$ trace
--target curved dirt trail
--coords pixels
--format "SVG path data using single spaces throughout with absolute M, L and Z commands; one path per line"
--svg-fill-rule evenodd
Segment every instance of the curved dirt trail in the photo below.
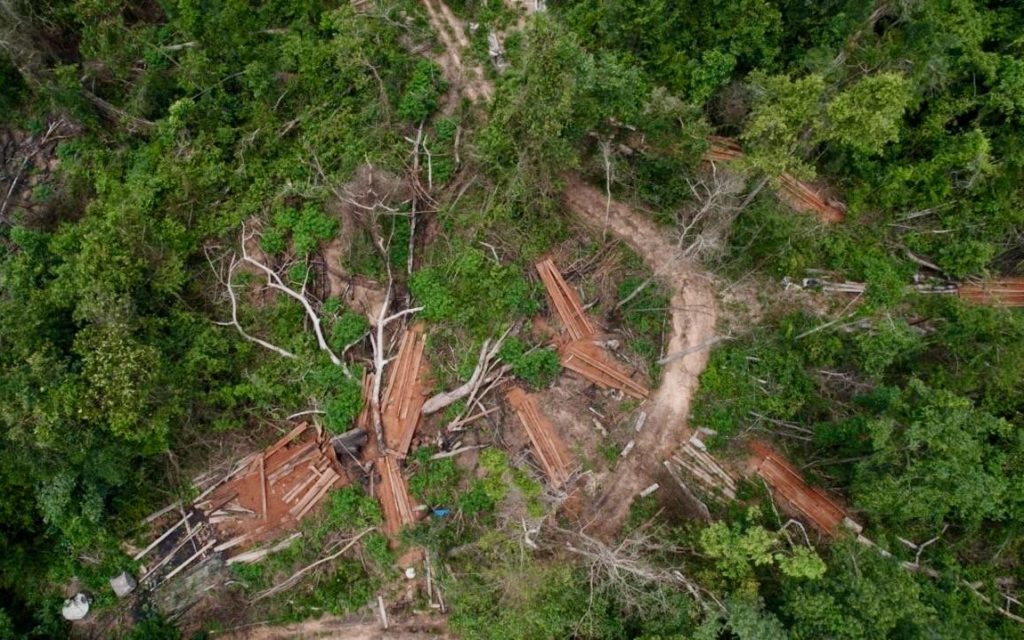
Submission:
M 451 87 L 464 95 L 473 103 L 492 98 L 494 90 L 492 84 L 487 80 L 483 69 L 478 63 L 465 64 L 460 54 L 460 50 L 469 49 L 470 43 L 463 24 L 442 0 L 422 0 L 430 25 L 441 41 L 446 51 L 438 60 Z
M 613 201 L 606 211 L 606 194 L 591 186 L 577 176 L 566 176 L 567 185 L 563 198 L 569 209 L 591 228 L 609 230 L 629 245 L 671 290 L 671 331 L 665 354 L 670 355 L 705 344 L 714 337 L 716 318 L 716 301 L 710 278 L 693 263 L 682 258 L 673 243 L 650 221 L 623 204 Z M 649 414 L 644 429 L 635 436 L 635 448 L 603 481 L 604 493 L 589 514 L 591 532 L 608 538 L 619 530 L 627 515 L 633 498 L 649 484 L 662 468 L 662 461 L 691 436 L 688 421 L 692 397 L 697 388 L 698 378 L 707 363 L 709 349 L 697 349 L 664 365 L 662 384 L 641 407 Z

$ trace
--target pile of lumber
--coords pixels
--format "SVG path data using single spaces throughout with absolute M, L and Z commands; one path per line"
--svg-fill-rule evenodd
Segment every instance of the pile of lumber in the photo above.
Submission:
M 673 454 L 672 461 L 690 476 L 696 480 L 706 493 L 730 500 L 736 499 L 736 482 L 729 473 L 708 453 L 704 444 L 697 436 L 692 436 L 689 440 Z
M 823 223 L 840 223 L 845 217 L 845 205 L 822 195 L 821 191 L 815 188 L 808 183 L 799 180 L 787 173 L 783 173 L 780 177 L 783 198 L 793 209 L 814 213 Z
M 414 523 L 416 518 L 416 514 L 413 508 L 405 479 L 401 472 L 398 459 L 391 455 L 384 455 L 376 459 L 376 467 L 380 475 L 377 494 L 380 501 L 384 518 L 385 530 L 388 535 L 393 536 L 397 534 L 401 528 Z
M 821 190 L 806 182 L 800 180 L 788 173 L 784 173 L 779 176 L 781 187 L 780 196 L 789 206 L 798 211 L 813 212 L 823 223 L 839 223 L 845 218 L 846 208 L 844 204 L 822 194 Z M 731 162 L 743 157 L 742 148 L 736 140 L 720 136 L 708 136 L 709 147 L 703 156 L 706 162 Z
M 597 333 L 585 312 L 578 295 L 568 284 L 552 260 L 548 258 L 537 263 L 536 268 L 544 285 L 553 308 L 565 329 L 569 339 L 556 340 L 562 365 L 603 388 L 616 388 L 638 399 L 646 398 L 650 391 L 632 379 L 630 375 L 606 356 L 602 349 L 594 343 Z
M 422 414 L 422 408 L 429 390 L 428 369 L 424 356 L 425 344 L 425 331 L 421 323 L 404 330 L 397 355 L 389 368 L 387 385 L 382 395 L 381 416 L 385 446 L 370 446 L 366 453 L 376 472 L 375 495 L 381 504 L 386 534 L 394 537 L 402 527 L 415 523 L 417 514 L 410 498 L 406 481 L 401 469 L 401 461 L 408 453 Z M 368 428 L 371 421 L 371 406 L 372 384 L 364 381 L 364 408 L 356 423 L 358 427 Z
M 579 374 L 602 388 L 612 388 L 619 389 L 637 399 L 645 399 L 649 394 L 649 389 L 634 380 L 616 364 L 609 361 L 600 348 L 590 338 L 566 343 L 559 348 L 561 362 L 564 367 Z
M 571 339 L 575 341 L 593 337 L 596 332 L 585 312 L 578 295 L 567 283 L 551 258 L 540 261 L 535 265 L 554 308 Z
M 524 425 L 541 467 L 549 479 L 552 486 L 556 488 L 563 486 L 568 480 L 574 467 L 574 463 L 564 442 L 557 434 L 551 422 L 539 411 L 535 398 L 519 388 L 514 388 L 506 394 L 506 399 Z
M 1024 307 L 1024 278 L 1008 278 L 976 283 L 970 283 L 957 285 L 957 294 L 960 298 L 974 303 L 995 305 L 1007 307 Z
M 703 157 L 705 161 L 714 162 L 712 161 L 728 162 L 740 159 L 743 155 L 742 149 L 738 142 L 734 139 L 722 136 L 708 136 L 709 147 Z
M 338 462 L 329 439 L 303 422 L 268 449 L 254 456 L 242 471 L 216 489 L 208 498 L 195 505 L 206 513 L 222 539 L 232 543 L 227 549 L 245 546 L 257 541 L 275 537 L 284 531 L 292 528 L 318 505 L 331 488 L 341 487 L 349 482 L 348 475 Z
M 302 422 L 266 450 L 248 455 L 228 467 L 228 472 L 219 477 L 211 473 L 199 478 L 198 486 L 207 485 L 187 508 L 181 503 L 176 503 L 148 517 L 143 524 L 165 523 L 160 534 L 133 558 L 140 562 L 151 555 L 153 559 L 146 560 L 140 583 L 162 584 L 190 566 L 215 554 L 231 557 L 258 542 L 276 537 L 297 525 L 300 520 L 312 512 L 332 488 L 341 487 L 349 482 L 348 475 L 337 461 L 329 438 Z
M 381 417 L 387 449 L 401 456 L 405 456 L 408 452 L 419 420 L 429 387 L 426 383 L 427 368 L 423 357 L 425 344 L 423 324 L 417 324 L 405 331 L 401 341 L 398 356 L 390 368 L 388 381 L 381 405 Z
M 797 470 L 771 447 L 761 441 L 754 441 L 749 445 L 754 455 L 752 463 L 755 470 L 775 493 L 777 499 L 783 508 L 805 518 L 826 535 L 835 535 L 841 523 L 852 522 L 839 504 L 821 489 L 808 485 Z

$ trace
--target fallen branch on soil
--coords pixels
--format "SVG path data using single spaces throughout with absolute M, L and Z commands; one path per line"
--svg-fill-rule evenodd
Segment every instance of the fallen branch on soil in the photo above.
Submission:
M 466 404 L 467 409 L 473 405 L 473 399 L 479 400 L 493 387 L 495 383 L 511 369 L 507 365 L 495 368 L 500 362 L 497 356 L 504 341 L 512 330 L 511 326 L 504 334 L 494 341 L 490 339 L 485 340 L 480 352 L 477 365 L 467 382 L 452 390 L 436 394 L 427 400 L 422 407 L 422 415 L 430 415 L 439 411 L 462 399 L 469 398 Z M 461 414 L 449 424 L 449 428 L 461 419 Z M 483 393 L 477 393 L 485 383 L 489 385 Z
M 366 529 L 350 540 L 338 551 L 312 563 L 301 569 L 280 583 L 255 595 L 250 601 L 254 603 L 282 592 L 292 587 L 299 582 L 304 575 L 310 571 L 323 564 L 334 560 L 339 557 L 353 546 L 362 538 L 370 532 L 377 530 L 377 527 L 371 527 Z
M 720 342 L 732 339 L 732 336 L 716 336 L 704 341 L 699 344 L 665 356 L 657 361 L 659 365 L 666 365 L 686 356 L 712 347 Z
M 457 456 L 463 453 L 484 448 L 488 445 L 473 445 L 471 446 L 467 446 L 445 452 L 441 452 L 433 455 L 430 459 L 435 460 L 443 459 Z

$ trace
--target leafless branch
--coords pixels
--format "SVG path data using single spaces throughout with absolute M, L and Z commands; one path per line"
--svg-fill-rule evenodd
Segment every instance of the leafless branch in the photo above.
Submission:
M 296 358 L 295 354 L 260 338 L 250 335 L 241 325 L 238 318 L 238 310 L 237 299 L 233 286 L 233 276 L 240 262 L 233 253 L 230 257 L 230 264 L 227 270 L 227 276 L 223 277 L 207 253 L 207 260 L 216 277 L 224 286 L 227 293 L 231 307 L 231 321 L 219 324 L 230 326 L 234 326 L 242 337 L 282 356 L 289 358 Z
M 366 535 L 378 528 L 376 527 L 371 527 L 364 530 L 346 543 L 341 549 L 304 567 L 280 583 L 255 595 L 249 602 L 256 602 L 267 598 L 289 589 L 299 582 L 303 576 L 317 567 L 323 564 L 334 560 L 339 557 L 347 551 Z
M 494 341 L 487 339 L 482 346 L 477 365 L 469 379 L 465 383 L 454 389 L 436 394 L 430 398 L 424 403 L 422 411 L 424 415 L 429 415 L 441 410 L 462 399 L 470 398 L 467 408 L 473 404 L 472 400 L 478 396 L 478 392 L 483 385 L 490 385 L 485 388 L 485 393 L 504 375 L 510 370 L 508 366 L 497 366 L 501 363 L 497 356 L 504 341 L 514 327 L 510 327 L 504 334 Z M 456 416 L 454 421 L 457 422 L 460 416 Z M 485 394 L 479 394 L 480 398 Z
M 242 260 L 263 272 L 267 279 L 267 287 L 279 291 L 292 298 L 301 304 L 311 322 L 320 349 L 325 352 L 333 363 L 342 369 L 347 378 L 352 376 L 345 362 L 336 355 L 327 343 L 322 328 L 322 322 L 305 293 L 296 291 L 285 284 L 277 273 L 248 254 L 246 244 L 253 234 L 247 235 L 243 224 L 241 244 Z

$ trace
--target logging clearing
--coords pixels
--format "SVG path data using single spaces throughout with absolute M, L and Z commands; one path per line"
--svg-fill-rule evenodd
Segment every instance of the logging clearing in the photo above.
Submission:
M 474 640 L 673 638 L 1024 638 L 1024 514 L 1019 496 L 1024 480 L 1024 192 L 1022 66 L 1024 10 L 1006 1 L 807 3 L 794 0 L 691 2 L 356 0 L 350 3 L 5 2 L 0 12 L 0 638 L 447 637 Z

